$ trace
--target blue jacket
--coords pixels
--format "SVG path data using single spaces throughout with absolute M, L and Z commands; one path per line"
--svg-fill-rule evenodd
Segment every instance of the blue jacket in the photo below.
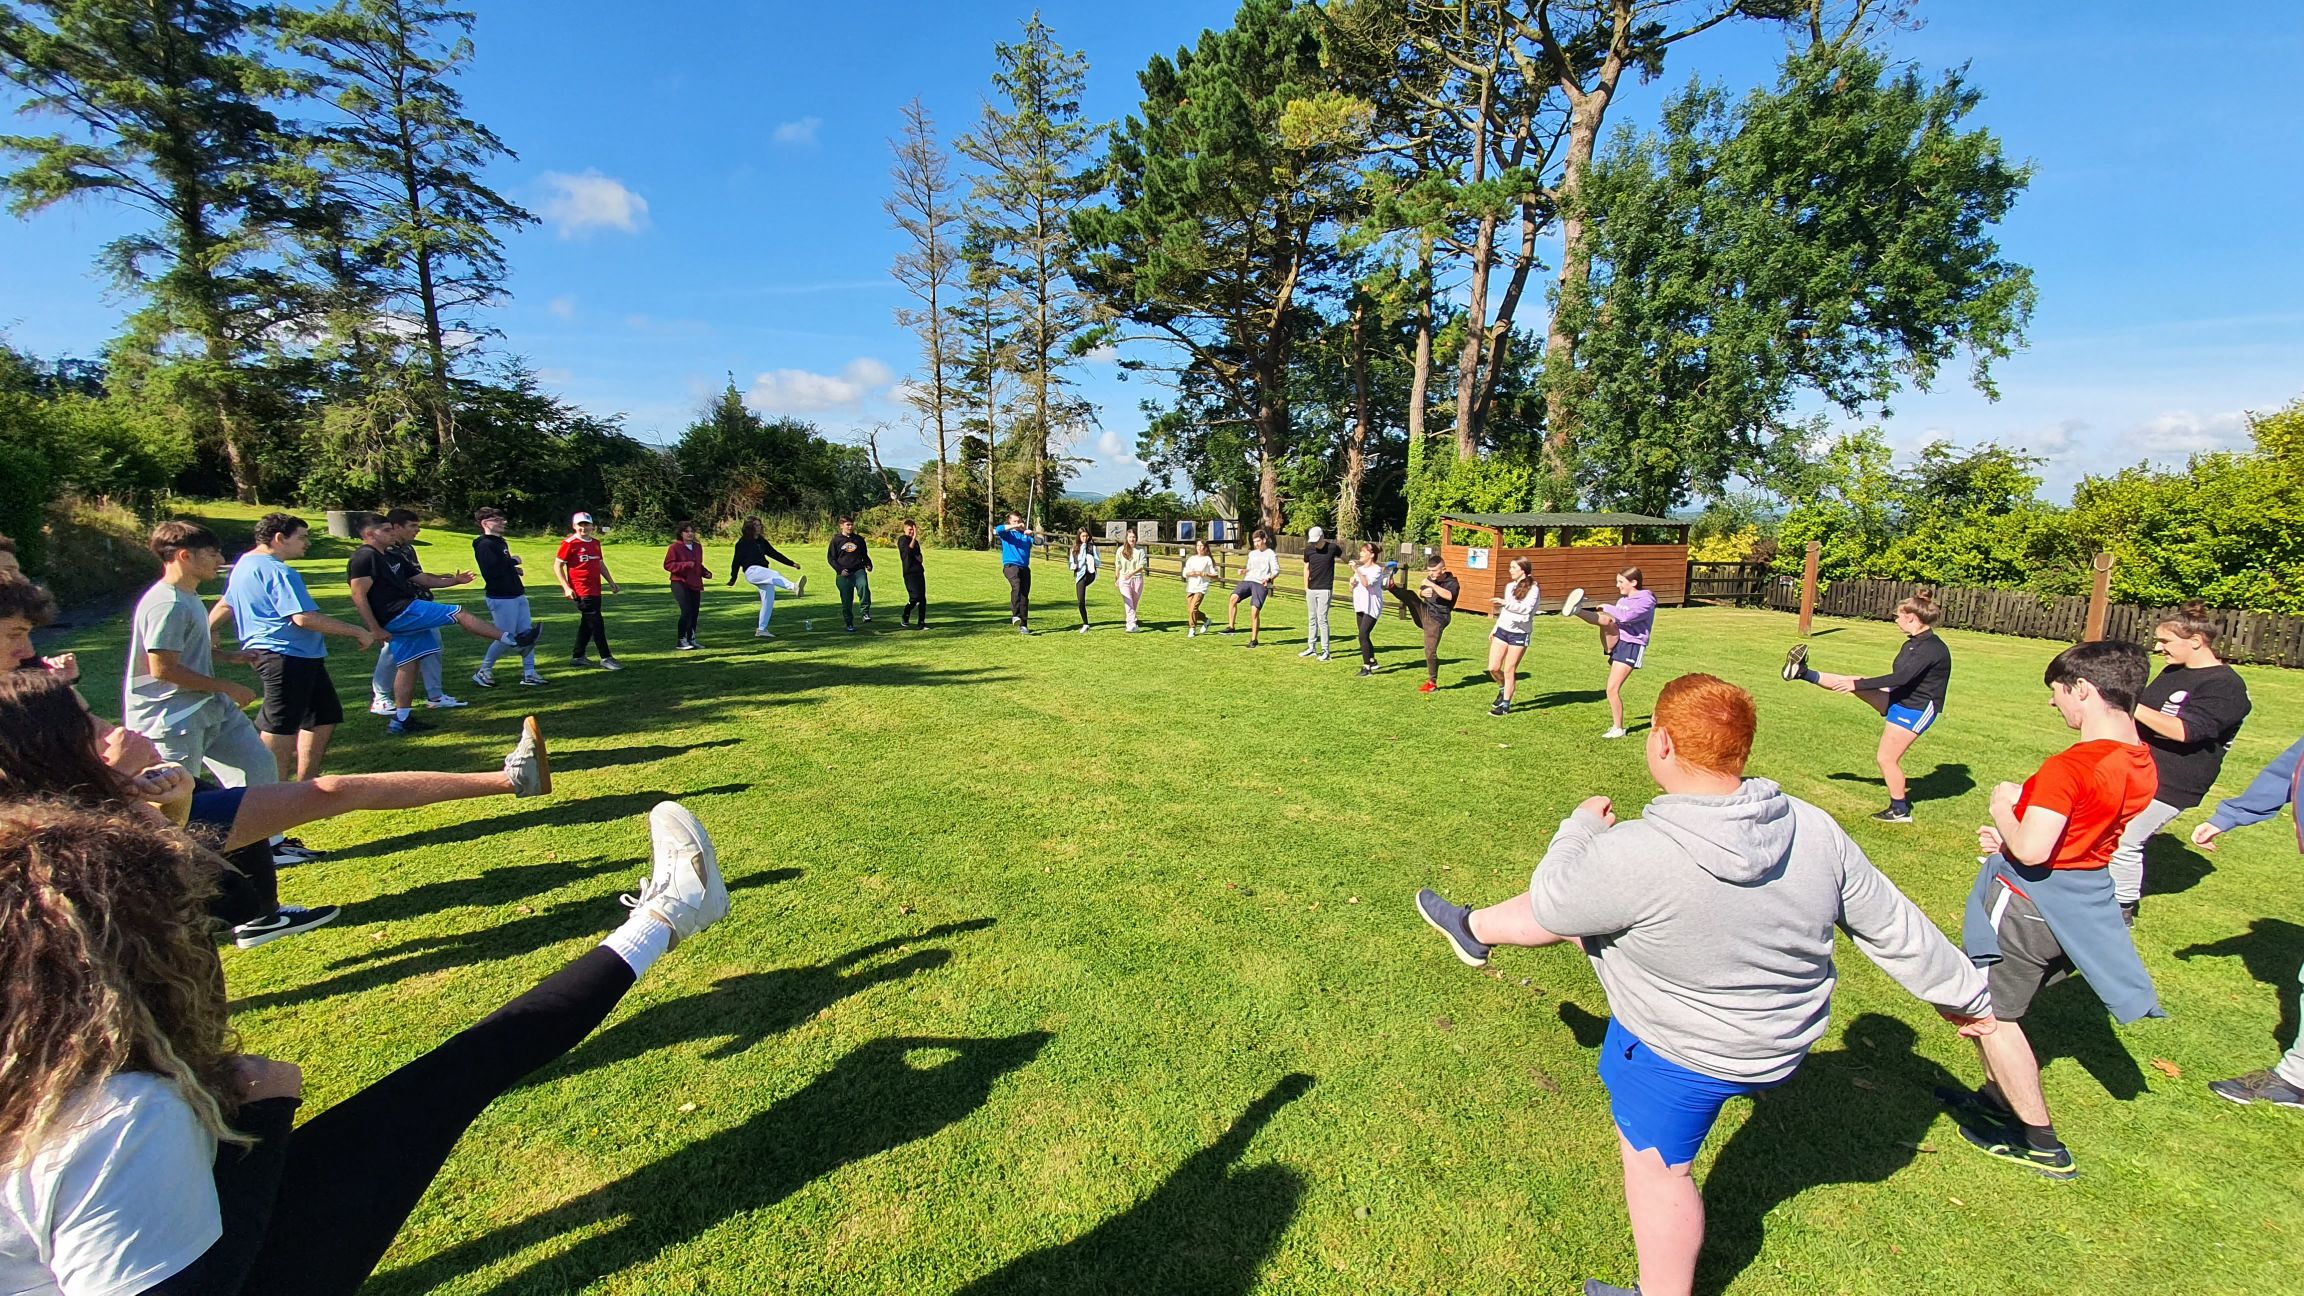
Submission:
M 1966 904 L 1962 948 L 1980 968 L 1997 962 L 2002 958 L 1991 912 L 1999 898 L 1995 884 L 2003 881 L 2032 901 L 2068 958 L 2120 1024 L 2166 1015 L 2119 910 L 2108 869 L 2060 869 L 2017 864 L 1996 853 L 1985 858 Z
M 2239 796 L 2227 798 L 2218 803 L 2208 822 L 2223 831 L 2264 821 L 2278 815 L 2282 808 L 2295 806 L 2298 798 L 2300 766 L 2304 766 L 2304 739 L 2299 739 L 2255 776 L 2248 787 Z M 2304 816 L 2299 816 L 2298 848 L 2304 851 Z
M 1032 545 L 1046 542 L 1025 531 L 1003 525 L 995 529 L 994 535 L 1000 541 L 1003 565 L 1021 565 L 1030 563 Z

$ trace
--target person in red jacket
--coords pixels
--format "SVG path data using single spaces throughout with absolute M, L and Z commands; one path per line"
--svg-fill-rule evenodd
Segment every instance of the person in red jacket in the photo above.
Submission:
M 676 649 L 682 651 L 696 650 L 700 646 L 695 638 L 704 582 L 713 575 L 703 564 L 703 552 L 693 522 L 681 522 L 676 528 L 676 537 L 665 553 L 662 566 L 670 575 L 672 593 L 679 610 Z

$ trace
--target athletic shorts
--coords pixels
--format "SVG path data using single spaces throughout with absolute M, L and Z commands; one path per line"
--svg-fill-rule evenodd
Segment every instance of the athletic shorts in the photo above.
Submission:
M 1619 1131 L 1635 1150 L 1656 1149 L 1667 1166 L 1686 1165 L 1696 1157 L 1727 1099 L 1755 1093 L 1772 1086 L 1725 1080 L 1701 1074 L 1657 1054 L 1612 1018 L 1607 1028 L 1598 1063 L 1598 1074 L 1610 1096 L 1611 1114 Z
M 387 646 L 396 667 L 443 651 L 437 630 L 455 623 L 460 611 L 457 605 L 423 601 L 412 603 L 384 628 L 394 636 Z
M 257 729 L 265 734 L 290 735 L 299 731 L 340 724 L 344 714 L 324 658 L 291 656 L 258 649 L 253 655 L 253 667 L 263 686 L 263 700 L 257 716 Z
M 246 788 L 226 788 L 222 789 L 196 791 L 193 795 L 187 822 L 188 827 L 208 830 L 214 834 L 219 844 L 226 839 L 237 817 Z
M 1492 638 L 1509 646 L 1525 648 L 1529 639 L 1529 632 L 1525 630 L 1509 630 L 1499 627 L 1492 631 Z
M 2008 1021 L 2020 1021 L 2039 991 L 2074 974 L 2074 967 L 2033 901 L 2002 884 L 1998 887 L 1989 913 L 2002 957 L 1985 968 L 1995 1017 Z
M 1939 714 L 1936 704 L 1932 701 L 1916 708 L 1899 704 L 1890 704 L 1883 713 L 1887 724 L 1906 730 L 1917 736 L 1926 732 L 1932 725 Z
M 1619 640 L 1615 647 L 1609 650 L 1606 656 L 1611 663 L 1620 663 L 1635 669 L 1641 668 L 1643 664 L 1646 644 Z
M 1260 610 L 1268 597 L 1270 590 L 1269 584 L 1244 580 L 1237 583 L 1233 592 L 1234 599 L 1246 599 L 1251 602 L 1253 607 Z

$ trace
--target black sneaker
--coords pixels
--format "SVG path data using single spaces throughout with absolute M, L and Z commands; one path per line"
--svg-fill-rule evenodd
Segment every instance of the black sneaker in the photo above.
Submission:
M 1492 706 L 1489 712 L 1490 716 L 1506 716 L 1510 714 L 1511 708 L 1509 702 L 1500 698 Z
M 1786 653 L 1781 675 L 1784 681 L 1791 682 L 1799 680 L 1804 673 L 1808 647 L 1803 643 L 1795 643 Z
M 1909 809 L 1901 809 L 1892 805 L 1887 808 L 1869 817 L 1874 822 L 1885 824 L 1910 824 L 1914 819 Z
M 330 923 L 340 915 L 339 906 L 324 906 L 309 908 L 298 906 L 282 906 L 264 918 L 241 924 L 232 929 L 235 944 L 238 948 L 251 949 L 283 937 L 311 930 Z
M 319 853 L 311 849 L 299 839 L 284 838 L 273 845 L 273 859 L 276 867 L 291 867 L 311 862 L 319 858 Z
M 1959 1131 L 1965 1143 L 1995 1158 L 2028 1168 L 2045 1177 L 2059 1181 L 2075 1179 L 2078 1172 L 2068 1147 L 2061 1145 L 2051 1150 L 2032 1147 L 2021 1130 L 2008 1126 L 1959 1122 Z
M 2304 1109 L 2304 1091 L 2284 1080 L 2270 1070 L 2258 1070 L 2235 1078 L 2211 1082 L 2206 1086 L 2211 1093 L 2228 1101 L 2244 1105 L 2259 1101 L 2296 1109 Z
M 1971 1090 L 1957 1086 L 1937 1086 L 1933 1091 L 1936 1098 L 1955 1113 L 1972 1113 L 2002 1126 L 2013 1126 L 2017 1120 L 2015 1113 L 1995 1092 L 1982 1088 Z
M 1419 891 L 1416 897 L 1416 906 L 1421 918 L 1447 939 L 1459 960 L 1472 967 L 1485 967 L 1492 947 L 1479 941 L 1473 936 L 1469 924 L 1470 909 L 1450 903 L 1427 887 Z

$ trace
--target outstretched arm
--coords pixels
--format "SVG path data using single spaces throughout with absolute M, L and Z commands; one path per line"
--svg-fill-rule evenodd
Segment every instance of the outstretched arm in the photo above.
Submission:
M 1986 977 L 1964 954 L 1843 835 L 1840 927 L 1869 959 L 1916 997 L 1957 1018 L 1981 1018 L 1992 1013 Z

